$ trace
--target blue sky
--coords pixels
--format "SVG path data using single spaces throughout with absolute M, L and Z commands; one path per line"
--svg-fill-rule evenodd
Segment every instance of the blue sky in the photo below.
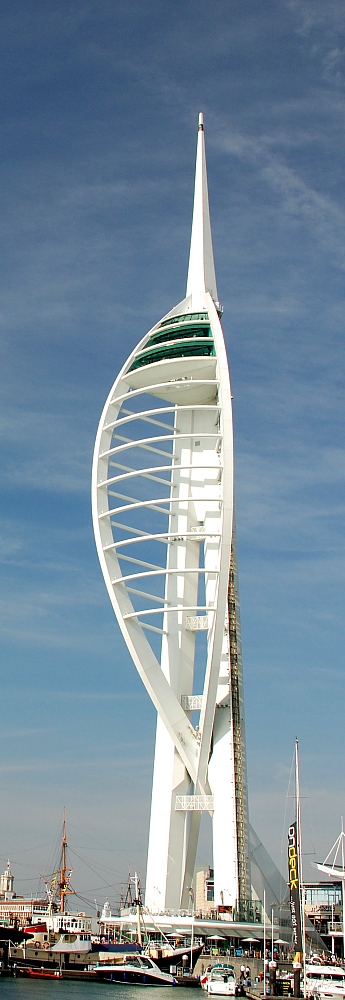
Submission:
M 1 594 L 0 865 L 11 856 L 18 891 L 35 890 L 38 873 L 48 868 L 66 804 L 76 885 L 87 897 L 116 900 L 129 867 L 144 876 L 155 725 L 154 713 L 122 642 L 98 567 L 90 518 L 90 467 L 97 425 L 106 395 L 129 352 L 146 330 L 184 296 L 191 220 L 197 114 L 204 111 L 215 260 L 234 395 L 237 514 L 251 821 L 278 863 L 280 858 L 288 782 L 295 736 L 300 740 L 306 874 L 310 857 L 322 859 L 337 836 L 344 808 L 344 461 L 343 438 L 345 207 L 344 201 L 345 9 L 342 0 L 243 0 L 125 0 L 66 0 L 10 4 L 2 7 L 1 65 L 1 399 Z M 210 862 L 206 831 L 199 850 L 199 863 Z

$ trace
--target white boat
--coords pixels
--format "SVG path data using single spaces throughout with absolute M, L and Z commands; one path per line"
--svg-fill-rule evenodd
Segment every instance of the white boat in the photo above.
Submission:
M 141 955 L 126 955 L 120 963 L 96 965 L 94 969 L 96 977 L 102 981 L 106 982 L 126 984 L 131 985 L 135 984 L 149 986 L 173 986 L 177 984 L 175 977 L 170 974 L 161 971 L 154 961 L 149 957 Z
M 231 966 L 219 966 L 213 968 L 210 973 L 207 981 L 206 988 L 208 995 L 223 996 L 235 996 L 237 991 L 237 983 L 235 973 Z
M 319 997 L 323 1000 L 345 1000 L 345 969 L 339 966 L 322 964 L 311 963 L 306 965 L 305 975 L 306 983 L 306 997 L 311 998 L 315 997 L 315 1000 Z
M 234 967 L 228 963 L 224 963 L 218 962 L 200 978 L 200 985 L 204 991 L 220 995 L 235 995 L 236 991 L 236 979 Z M 217 991 L 216 986 L 222 983 L 223 981 L 223 988 Z M 209 984 L 212 979 L 212 989 L 209 989 Z M 232 989 L 233 980 L 235 985 L 235 989 Z

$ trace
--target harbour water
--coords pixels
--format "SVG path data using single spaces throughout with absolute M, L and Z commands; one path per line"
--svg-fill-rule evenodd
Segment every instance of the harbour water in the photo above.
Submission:
M 103 1000 L 111 994 L 115 1000 L 139 1000 L 140 992 L 144 993 L 146 1000 L 165 1000 L 172 999 L 171 991 L 176 1000 L 177 995 L 183 1000 L 195 1000 L 199 993 L 195 988 L 187 988 L 156 987 L 137 985 L 106 984 L 78 981 L 74 982 L 61 980 L 51 981 L 35 981 L 25 978 L 0 977 L 0 1000 Z

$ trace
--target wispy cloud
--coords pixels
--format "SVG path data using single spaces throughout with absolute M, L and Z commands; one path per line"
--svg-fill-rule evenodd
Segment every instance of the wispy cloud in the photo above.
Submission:
M 273 142 L 277 146 L 279 142 L 279 133 L 273 137 L 259 137 L 230 129 L 228 124 L 223 121 L 222 136 L 217 141 L 217 146 L 229 155 L 251 165 L 262 181 L 280 197 L 280 210 L 294 218 L 299 226 L 303 223 L 312 238 L 317 240 L 324 251 L 331 255 L 337 266 L 343 269 L 345 264 L 344 242 L 345 232 L 345 212 L 341 204 L 328 195 L 323 194 L 306 181 L 298 172 L 296 168 L 292 168 L 283 157 L 285 142 L 279 154 L 272 151 Z M 304 146 L 305 138 L 303 134 L 300 145 Z
M 0 740 L 25 739 L 30 737 L 41 736 L 45 736 L 52 731 L 52 727 L 44 727 L 28 729 L 22 728 L 24 729 L 15 728 L 2 730 L 0 734 Z
M 327 83 L 343 89 L 345 82 L 345 26 L 344 7 L 341 0 L 333 0 L 325 5 L 321 0 L 316 0 L 312 3 L 305 3 L 301 0 L 288 0 L 288 6 L 294 13 L 296 20 L 296 31 L 309 42 L 309 50 L 311 58 L 319 61 L 323 78 Z

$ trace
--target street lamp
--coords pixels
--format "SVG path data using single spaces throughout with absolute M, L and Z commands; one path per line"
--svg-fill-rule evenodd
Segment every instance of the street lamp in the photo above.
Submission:
M 272 904 L 271 911 L 271 959 L 273 962 L 274 958 L 274 904 Z
M 263 974 L 264 986 L 263 997 L 266 998 L 266 892 L 264 889 L 263 896 Z

